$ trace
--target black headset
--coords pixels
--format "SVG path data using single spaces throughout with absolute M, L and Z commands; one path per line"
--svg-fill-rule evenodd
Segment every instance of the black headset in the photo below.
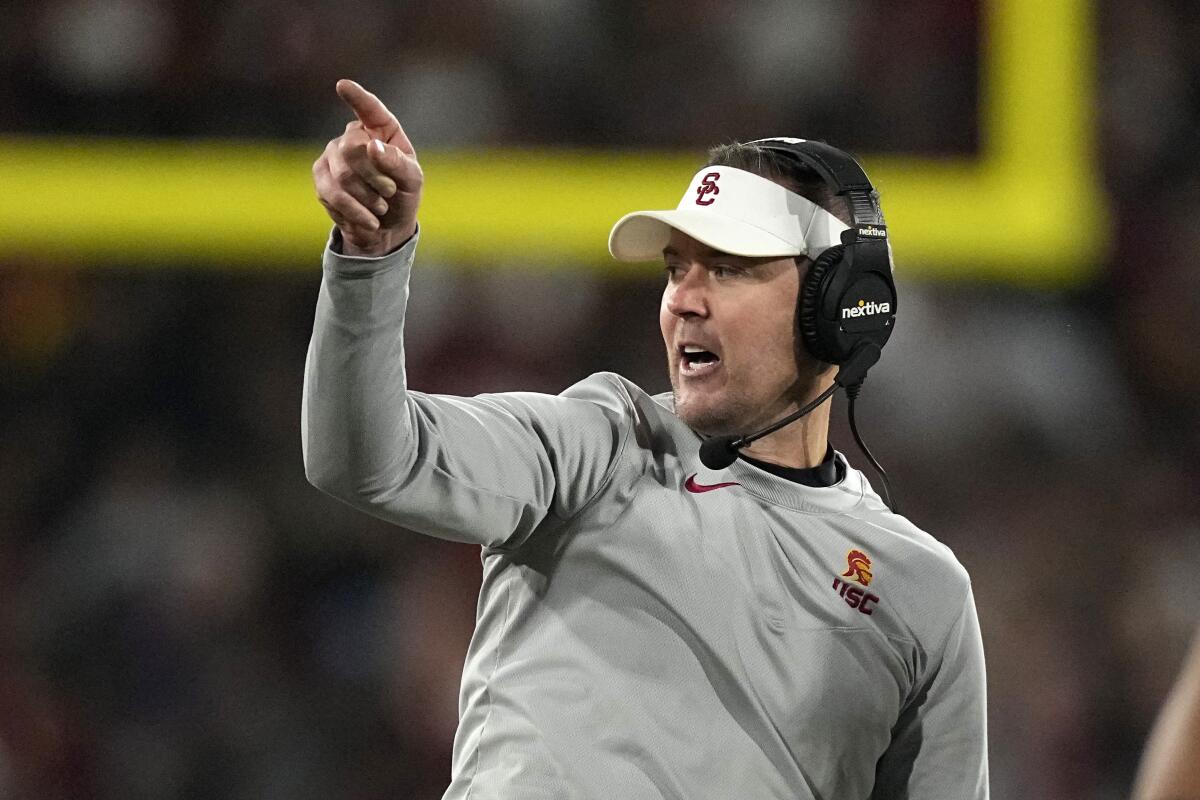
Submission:
M 830 247 L 813 261 L 800 287 L 796 316 L 797 338 L 815 359 L 840 366 L 832 385 L 806 406 L 752 434 L 711 436 L 700 446 L 700 460 L 711 469 L 722 469 L 732 464 L 741 448 L 803 417 L 829 398 L 840 385 L 847 393 L 849 425 L 857 444 L 883 480 L 884 498 L 893 512 L 899 512 L 885 471 L 868 449 L 858 431 L 855 419 L 855 403 L 868 369 L 876 363 L 894 328 L 897 302 L 886 226 L 873 187 L 862 168 L 850 155 L 824 143 L 790 138 L 768 138 L 745 143 L 785 155 L 816 171 L 838 195 L 846 198 L 851 218 L 850 228 L 841 234 L 841 244 Z
M 851 217 L 850 228 L 842 233 L 842 243 L 825 250 L 811 264 L 800 289 L 797 312 L 798 338 L 813 357 L 829 364 L 847 365 L 853 356 L 871 361 L 861 369 L 863 377 L 894 330 L 897 302 L 886 225 L 873 187 L 859 163 L 848 154 L 825 143 L 797 139 L 769 138 L 746 143 L 766 150 L 783 154 L 816 171 L 838 195 L 846 198 Z

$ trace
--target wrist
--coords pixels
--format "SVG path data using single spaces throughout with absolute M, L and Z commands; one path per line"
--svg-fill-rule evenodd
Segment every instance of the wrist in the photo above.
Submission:
M 415 221 L 403 229 L 383 229 L 379 231 L 377 236 L 369 240 L 357 239 L 351 237 L 342 232 L 341 253 L 345 256 L 378 258 L 389 254 L 398 250 L 408 243 L 416 233 L 417 226 Z

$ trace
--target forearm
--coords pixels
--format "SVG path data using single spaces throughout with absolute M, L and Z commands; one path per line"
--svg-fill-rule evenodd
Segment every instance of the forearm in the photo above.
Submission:
M 403 331 L 410 268 L 416 245 L 415 238 L 393 254 L 380 259 L 348 258 L 327 250 L 305 373 L 302 409 L 302 443 L 306 475 L 315 487 L 361 510 L 407 528 L 437 537 L 495 547 L 518 544 L 552 512 L 565 519 L 588 502 L 605 480 L 626 436 L 622 424 L 627 408 L 618 387 L 605 380 L 579 385 L 559 396 L 524 393 L 492 394 L 466 398 L 407 391 Z M 572 477 L 563 487 L 559 470 Z
M 1200 800 L 1200 634 L 1198 634 L 1189 657 L 1175 686 L 1160 714 L 1144 754 L 1133 794 L 1134 800 Z
M 392 486 L 413 454 L 404 360 L 403 329 L 410 268 L 418 239 L 416 235 L 396 252 L 376 259 L 346 257 L 327 249 L 324 258 L 324 271 L 306 365 L 302 407 L 302 443 L 306 475 L 315 486 L 349 502 Z

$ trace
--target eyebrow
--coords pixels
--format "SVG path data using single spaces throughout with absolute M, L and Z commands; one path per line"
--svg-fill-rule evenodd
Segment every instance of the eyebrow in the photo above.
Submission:
M 726 258 L 741 259 L 744 257 L 718 250 L 707 246 L 701 245 L 697 247 L 699 256 L 707 258 Z M 671 256 L 682 256 L 683 254 L 677 249 L 670 245 L 668 245 L 661 250 L 664 257 Z

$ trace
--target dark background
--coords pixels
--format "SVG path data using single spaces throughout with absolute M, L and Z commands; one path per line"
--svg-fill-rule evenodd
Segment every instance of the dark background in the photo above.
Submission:
M 36 252 L 0 252 L 0 798 L 438 798 L 448 781 L 458 682 L 480 578 L 478 550 L 419 537 L 350 511 L 304 483 L 298 427 L 301 377 L 319 277 L 319 253 L 290 270 L 228 272 L 218 263 L 178 270 L 56 264 Z M 993 796 L 1034 800 L 1124 797 L 1142 744 L 1200 617 L 1199 375 L 1200 175 L 1195 158 L 1200 20 L 1189 2 L 1134 0 L 1096 4 L 1099 180 L 1113 213 L 1112 249 L 1083 284 L 1038 290 L 962 276 L 942 283 L 908 277 L 898 252 L 902 312 L 897 333 L 863 393 L 861 425 L 912 519 L 952 547 L 973 576 L 988 658 Z M 214 2 L 126 0 L 19 1 L 6 7 L 0 35 L 0 133 L 243 138 L 312 142 L 313 158 L 347 119 L 331 88 L 338 77 L 356 77 L 395 109 L 419 147 L 566 146 L 692 150 L 742 134 L 815 134 L 856 153 L 970 157 L 977 153 L 983 11 L 972 2 L 808 2 L 497 0 L 455 4 L 366 0 Z M 618 370 L 653 391 L 667 388 L 655 313 L 663 280 L 657 271 L 613 278 L 589 269 L 483 271 L 417 264 L 409 334 L 410 384 L 429 391 L 559 390 L 596 369 Z M 838 407 L 834 443 L 860 462 Z M 74 204 L 103 201 L 63 191 L 63 225 Z

